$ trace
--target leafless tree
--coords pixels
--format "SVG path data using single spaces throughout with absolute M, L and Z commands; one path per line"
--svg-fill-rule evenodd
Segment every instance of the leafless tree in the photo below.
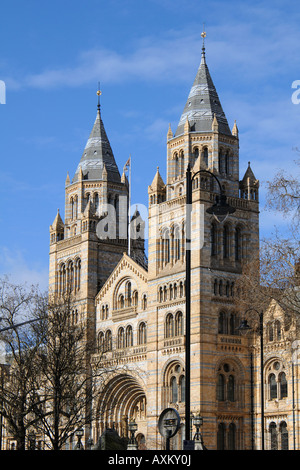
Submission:
M 104 349 L 98 350 L 98 354 L 94 355 L 91 367 L 91 356 L 95 351 L 94 340 L 89 338 L 87 325 L 83 319 L 74 320 L 73 313 L 76 307 L 76 300 L 69 294 L 54 300 L 40 293 L 36 287 L 16 286 L 3 279 L 0 283 L 0 314 L 3 319 L 0 338 L 6 346 L 9 363 L 3 370 L 0 394 L 1 414 L 7 433 L 16 441 L 18 450 L 34 447 L 29 436 L 35 435 L 37 440 L 43 443 L 43 447 L 53 450 L 61 450 L 79 427 L 88 427 L 96 417 L 96 409 L 94 404 L 99 399 L 104 381 L 121 368 L 124 373 L 126 367 L 115 364 L 103 363 Z
M 44 298 L 34 286 L 29 287 L 11 284 L 7 279 L 1 279 L 0 284 L 0 305 L 1 327 L 0 340 L 4 342 L 9 363 L 2 366 L 0 397 L 1 409 L 1 421 L 5 423 L 6 430 L 16 441 L 18 450 L 25 450 L 26 436 L 28 430 L 35 424 L 35 418 L 33 410 L 39 397 L 35 394 L 36 386 L 36 381 L 38 373 L 35 360 L 37 352 L 43 343 L 45 338 L 41 333 L 44 322 Z
M 267 200 L 266 205 L 269 210 L 275 211 L 283 214 L 287 221 L 284 233 L 280 232 L 278 227 L 272 236 L 261 240 L 259 257 L 252 260 L 243 267 L 243 273 L 236 285 L 239 295 L 236 301 L 242 311 L 252 307 L 259 311 L 265 310 L 273 299 L 282 307 L 285 313 L 287 323 L 293 314 L 299 317 L 300 309 L 300 239 L 299 235 L 300 221 L 300 176 L 296 171 L 300 160 L 295 162 L 296 166 L 294 174 L 290 175 L 283 171 L 279 171 L 267 185 Z

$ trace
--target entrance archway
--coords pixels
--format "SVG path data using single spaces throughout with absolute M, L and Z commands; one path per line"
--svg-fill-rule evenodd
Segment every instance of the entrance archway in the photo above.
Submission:
M 138 432 L 146 436 L 146 396 L 143 388 L 136 378 L 126 373 L 117 375 L 108 381 L 103 390 L 98 402 L 97 417 L 97 440 L 106 428 L 112 428 L 116 430 L 120 437 L 130 437 L 128 431 L 128 424 L 133 417 L 138 425 Z

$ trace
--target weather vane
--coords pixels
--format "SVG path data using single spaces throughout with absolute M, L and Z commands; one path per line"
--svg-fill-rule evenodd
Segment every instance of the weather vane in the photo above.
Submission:
M 98 82 L 98 88 L 97 92 L 98 98 L 98 108 L 100 111 L 100 99 L 101 93 L 100 86 L 100 82 Z
M 203 22 L 203 33 L 202 31 L 201 36 L 203 39 L 203 47 L 204 45 L 204 40 L 206 36 L 205 28 L 205 24 Z

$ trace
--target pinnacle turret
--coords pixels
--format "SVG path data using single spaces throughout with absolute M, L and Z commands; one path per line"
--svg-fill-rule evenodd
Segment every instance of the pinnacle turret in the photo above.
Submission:
M 188 119 L 191 132 L 211 132 L 213 120 L 214 120 L 214 114 L 218 123 L 218 128 L 219 132 L 227 135 L 231 135 L 227 120 L 222 108 L 216 89 L 210 75 L 208 67 L 206 63 L 205 54 L 205 49 L 203 44 L 201 62 L 196 75 L 193 85 L 191 89 L 185 106 L 176 131 L 175 136 L 183 134 L 185 130 L 185 125 Z
M 88 180 L 102 180 L 106 169 L 107 173 L 107 181 L 120 182 L 120 174 L 117 166 L 115 160 L 111 146 L 105 130 L 101 116 L 99 102 L 98 104 L 97 115 L 91 132 L 72 182 L 77 182 L 79 179 L 79 174 L 81 170 L 83 174 L 83 179 Z

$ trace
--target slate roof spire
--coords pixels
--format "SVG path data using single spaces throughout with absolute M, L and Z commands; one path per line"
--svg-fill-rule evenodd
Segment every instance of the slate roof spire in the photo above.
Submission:
M 105 130 L 101 115 L 100 106 L 100 98 L 101 92 L 98 88 L 97 94 L 98 96 L 97 113 L 96 118 L 91 132 L 72 182 L 78 181 L 78 176 L 81 168 L 84 180 L 102 180 L 103 176 L 104 168 L 106 168 L 108 181 L 117 182 L 121 180 L 120 175 L 113 153 L 110 143 Z
M 206 63 L 204 38 L 206 37 L 206 33 L 204 31 L 201 35 L 203 39 L 201 61 L 197 73 L 182 114 L 176 131 L 175 136 L 183 134 L 186 121 L 188 119 L 191 132 L 211 132 L 214 113 L 218 122 L 218 128 L 219 132 L 228 135 L 232 135 L 225 115 L 223 110 L 215 87 L 211 77 Z

